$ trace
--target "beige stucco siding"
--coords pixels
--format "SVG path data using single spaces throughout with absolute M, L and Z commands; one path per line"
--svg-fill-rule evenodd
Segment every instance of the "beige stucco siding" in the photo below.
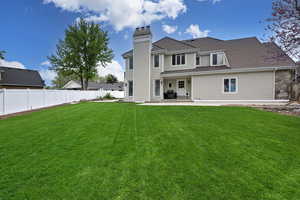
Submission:
M 165 71 L 176 70 L 186 69 L 190 69 L 195 67 L 195 63 L 196 55 L 195 53 L 188 53 L 190 54 L 186 54 L 186 64 L 184 65 L 177 65 L 173 66 L 172 63 L 172 56 L 170 55 L 165 55 L 164 60 L 164 69 Z
M 150 71 L 151 65 L 150 67 L 151 61 L 151 46 L 150 44 L 151 40 L 147 41 L 144 41 L 134 42 L 133 58 L 133 89 L 134 101 L 150 101 Z
M 124 79 L 126 80 L 124 80 L 125 84 L 124 88 L 125 94 L 125 98 L 123 98 L 127 101 L 133 101 L 133 97 L 130 97 L 128 96 L 129 92 L 128 81 L 132 81 L 133 79 L 133 70 L 131 69 L 129 69 L 129 58 L 125 59 L 125 75 Z
M 214 75 L 210 75 L 192 76 L 192 98 L 195 100 L 274 100 L 274 72 L 256 72 L 254 73 L 222 74 Z M 229 94 L 223 93 L 223 84 L 224 78 L 234 78 L 237 77 L 237 93 Z

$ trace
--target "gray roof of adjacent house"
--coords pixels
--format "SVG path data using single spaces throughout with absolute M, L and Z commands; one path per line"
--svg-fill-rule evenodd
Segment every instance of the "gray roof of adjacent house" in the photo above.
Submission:
M 23 69 L 14 68 L 4 67 L 0 66 L 1 77 L 0 84 L 0 85 L 5 86 L 10 86 L 39 87 L 44 87 L 44 82 L 41 77 L 38 71 L 33 70 Z
M 112 90 L 117 91 L 115 90 L 122 91 L 124 90 L 124 83 L 122 82 L 118 83 L 111 84 L 107 83 L 99 83 L 100 88 L 104 90 Z
M 122 91 L 124 90 L 124 83 L 122 82 L 112 84 L 108 83 L 101 83 L 97 82 L 89 81 L 88 86 L 88 90 L 97 90 L 101 89 L 105 90 Z M 79 85 L 81 85 L 80 81 L 74 81 Z M 69 88 L 72 89 L 81 89 L 79 88 Z
M 295 66 L 295 62 L 288 56 L 274 43 L 262 43 L 255 37 L 246 38 L 231 40 L 221 40 L 209 37 L 186 40 L 180 41 L 169 37 L 165 37 L 153 43 L 152 48 L 152 52 L 159 51 L 163 50 L 167 52 L 183 51 L 202 52 L 224 51 L 229 62 L 229 68 L 240 68 L 263 67 L 293 66 Z M 123 58 L 127 56 L 132 55 L 132 50 L 123 54 Z M 210 67 L 206 70 L 216 70 Z

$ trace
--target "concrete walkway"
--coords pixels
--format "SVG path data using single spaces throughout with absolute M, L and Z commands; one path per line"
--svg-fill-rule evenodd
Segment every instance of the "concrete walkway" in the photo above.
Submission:
M 188 102 L 169 102 L 149 103 L 144 103 L 139 105 L 154 106 L 255 106 L 272 105 L 276 106 L 285 105 L 290 101 L 286 100 L 253 100 L 249 101 L 235 100 L 198 100 L 200 101 Z

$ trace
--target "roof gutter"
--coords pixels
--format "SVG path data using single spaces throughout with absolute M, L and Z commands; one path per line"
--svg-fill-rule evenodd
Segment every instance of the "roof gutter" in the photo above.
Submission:
M 12 86 L 27 87 L 43 87 L 46 85 L 30 85 L 16 84 L 12 84 L 0 83 L 0 86 Z
M 220 74 L 235 73 L 239 73 L 256 72 L 260 72 L 275 71 L 282 70 L 295 69 L 298 67 L 296 66 L 281 66 L 277 67 L 265 67 L 247 68 L 227 69 L 223 70 L 205 71 L 195 71 L 179 73 L 173 72 L 175 73 L 165 74 L 161 73 L 161 77 L 170 77 L 182 76 L 186 76 L 205 75 L 209 75 Z

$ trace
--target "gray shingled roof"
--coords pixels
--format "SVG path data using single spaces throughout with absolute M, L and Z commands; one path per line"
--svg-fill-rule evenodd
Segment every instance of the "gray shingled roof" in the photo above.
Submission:
M 101 89 L 106 90 L 113 90 L 115 91 L 124 90 L 124 83 L 122 82 L 112 84 L 108 83 L 101 83 L 90 81 L 89 80 L 88 86 L 88 90 L 97 90 Z M 76 82 L 80 85 L 81 85 L 80 81 L 74 81 Z
M 0 81 L 0 85 L 4 85 L 9 86 L 7 85 L 14 86 L 26 86 L 42 87 L 44 86 L 44 82 L 41 77 L 38 71 L 25 69 L 12 68 L 4 67 L 0 66 L 0 72 L 2 72 L 2 78 Z
M 165 37 L 153 43 L 156 46 L 160 47 L 161 49 L 172 50 L 183 50 L 195 48 L 195 46 L 193 46 L 190 44 L 184 43 L 186 42 L 179 41 L 169 37 Z
M 224 50 L 225 52 L 231 68 L 269 67 L 278 66 L 293 66 L 295 65 L 294 61 L 283 52 L 276 44 L 272 43 L 262 43 L 255 37 L 246 38 L 231 40 L 221 40 L 209 37 L 186 40 L 180 41 L 172 38 L 166 37 L 153 43 L 152 51 L 156 51 L 155 50 L 154 46 L 168 51 L 187 50 L 193 49 L 204 52 L 207 51 L 211 51 Z M 129 54 L 132 52 L 129 51 L 124 54 Z M 211 67 L 209 70 L 213 70 Z M 275 56 L 280 55 L 282 56 Z
M 208 51 L 222 49 L 224 46 L 224 41 L 222 40 L 217 39 L 209 37 L 204 37 L 206 38 L 201 38 L 185 40 L 181 41 L 183 42 L 190 45 L 194 46 L 196 48 L 201 48 L 201 51 Z

